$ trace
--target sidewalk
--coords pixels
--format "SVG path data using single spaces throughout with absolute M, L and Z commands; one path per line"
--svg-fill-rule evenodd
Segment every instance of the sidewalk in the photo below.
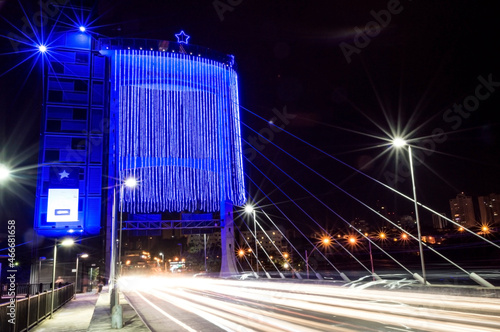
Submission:
M 88 293 L 77 294 L 77 297 L 66 304 L 61 308 L 54 312 L 53 319 L 48 318 L 31 330 L 35 332 L 77 332 L 92 331 L 96 332 L 101 331 L 117 331 L 117 329 L 111 329 L 110 295 L 106 286 L 100 294 Z M 123 327 L 120 331 L 129 331 L 148 332 L 150 331 L 132 307 L 126 300 L 122 293 L 119 300 L 123 310 Z

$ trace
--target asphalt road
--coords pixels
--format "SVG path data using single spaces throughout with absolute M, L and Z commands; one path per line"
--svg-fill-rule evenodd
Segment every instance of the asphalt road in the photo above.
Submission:
M 233 280 L 202 278 L 176 278 L 158 277 L 134 278 L 130 277 L 122 280 L 122 288 L 131 303 L 152 331 L 455 331 L 500 331 L 500 299 L 494 298 L 419 293 L 410 291 L 373 289 L 361 287 L 350 288 L 331 285 L 296 282 Z

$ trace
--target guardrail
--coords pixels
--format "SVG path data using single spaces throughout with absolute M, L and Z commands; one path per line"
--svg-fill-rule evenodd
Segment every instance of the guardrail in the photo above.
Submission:
M 22 295 L 36 295 L 37 293 L 41 293 L 45 291 L 50 291 L 52 287 L 52 283 L 29 284 L 21 284 L 15 283 L 15 292 L 18 297 Z M 0 284 L 0 299 L 5 298 L 11 298 L 8 296 L 9 288 L 9 283 L 4 284 Z M 56 288 L 62 288 L 60 287 L 70 284 L 68 283 L 65 284 L 61 283 L 56 283 Z
M 5 332 L 20 332 L 27 331 L 32 327 L 44 319 L 50 316 L 51 306 L 52 291 L 45 291 L 33 296 L 28 293 L 26 298 L 21 299 L 17 298 L 12 303 L 8 302 L 0 305 L 0 331 Z M 56 310 L 72 299 L 74 295 L 74 284 L 70 284 L 54 290 L 54 311 Z

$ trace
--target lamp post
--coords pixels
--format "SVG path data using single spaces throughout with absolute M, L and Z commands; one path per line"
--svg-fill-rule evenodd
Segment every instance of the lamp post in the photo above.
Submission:
M 320 245 L 325 246 L 325 247 L 330 245 L 331 243 L 331 241 L 329 237 L 325 237 L 321 239 L 321 242 L 314 246 L 313 250 L 308 254 L 308 252 L 306 249 L 305 253 L 306 263 L 306 269 L 307 279 L 309 279 L 309 262 L 308 264 L 309 258 L 315 250 L 317 250 Z
M 164 271 L 165 269 L 164 263 L 165 265 L 164 258 L 164 254 L 160 252 L 159 255 L 163 258 L 161 260 L 163 267 Z
M 418 210 L 418 205 L 417 201 L 415 180 L 414 175 L 411 146 L 406 143 L 406 141 L 401 138 L 395 138 L 392 142 L 393 146 L 398 147 L 402 147 L 408 145 L 409 161 L 410 165 L 410 169 L 412 184 L 414 204 L 416 222 L 418 239 L 419 247 L 419 251 L 421 262 L 422 275 L 423 281 L 424 286 L 427 284 L 423 250 L 421 232 L 419 217 Z
M 57 248 L 58 244 L 57 239 L 55 240 L 54 249 L 53 267 L 52 280 L 52 291 L 51 302 L 50 319 L 54 318 L 53 317 L 54 298 L 55 292 L 55 276 L 56 272 L 57 252 Z M 60 245 L 65 246 L 71 246 L 75 243 L 73 239 L 64 239 L 60 244 Z
M 74 297 L 75 299 L 76 297 L 76 295 L 78 287 L 78 274 L 79 260 L 80 256 L 82 258 L 88 258 L 89 255 L 85 253 L 81 253 L 83 254 L 78 254 L 76 257 L 76 265 L 75 280 Z
M 259 270 L 259 266 L 258 249 L 258 238 L 256 228 L 257 223 L 256 220 L 256 216 L 254 207 L 251 205 L 247 204 L 245 207 L 245 212 L 248 214 L 252 213 L 253 217 L 254 228 L 255 246 L 256 266 L 256 272 L 258 275 Z
M 137 184 L 137 180 L 133 177 L 128 177 L 124 182 L 120 184 L 119 202 L 120 206 L 120 210 L 119 233 L 117 243 L 118 257 L 116 257 L 116 254 L 112 255 L 112 268 L 114 269 L 113 278 L 113 286 L 111 300 L 113 307 L 112 306 L 111 324 L 113 328 L 122 328 L 123 324 L 123 314 L 121 306 L 119 304 L 119 294 L 117 282 L 119 277 L 121 273 L 121 262 L 122 240 L 123 207 L 124 193 L 124 187 L 134 188 Z M 116 201 L 114 198 L 113 205 L 113 212 L 116 213 Z M 115 244 L 112 239 L 112 245 L 115 246 Z M 113 236 L 115 232 L 113 229 Z
M 124 191 L 124 187 L 133 188 L 137 185 L 137 180 L 133 177 L 129 177 L 131 178 L 126 179 L 124 183 L 120 186 L 120 214 L 119 235 L 119 241 L 118 260 L 117 264 L 119 265 L 119 271 L 118 275 L 122 274 L 121 273 L 121 263 L 122 241 L 122 233 L 123 211 L 123 207 Z

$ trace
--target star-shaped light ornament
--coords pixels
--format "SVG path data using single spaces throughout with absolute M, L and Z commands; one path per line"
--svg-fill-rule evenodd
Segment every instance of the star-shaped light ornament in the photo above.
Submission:
M 57 174 L 61 175 L 60 176 L 60 180 L 62 180 L 64 178 L 69 178 L 69 173 L 67 173 L 64 169 L 63 172 Z
M 189 35 L 185 34 L 186 33 L 182 30 L 180 33 L 176 34 L 175 35 L 177 39 L 177 42 L 181 44 L 188 44 L 188 41 L 190 37 Z

